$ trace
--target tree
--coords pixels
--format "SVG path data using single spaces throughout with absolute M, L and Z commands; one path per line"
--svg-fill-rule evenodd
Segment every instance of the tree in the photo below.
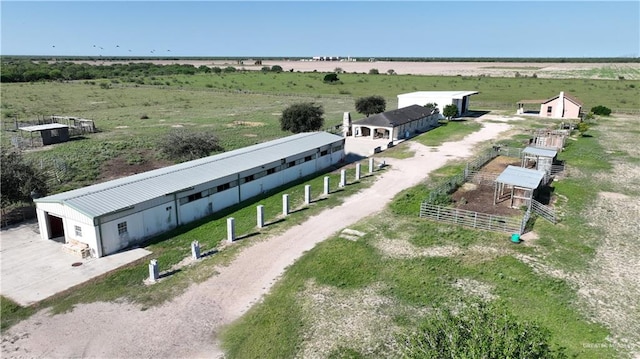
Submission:
M 339 79 L 336 73 L 330 73 L 326 75 L 325 74 L 323 81 L 323 82 L 327 83 L 331 83 L 339 81 Z
M 283 68 L 279 65 L 275 65 L 271 67 L 271 71 L 274 72 L 278 73 L 283 72 Z
M 608 116 L 612 113 L 611 109 L 601 105 L 597 105 L 599 106 L 592 107 L 591 112 L 596 115 Z
M 361 113 L 368 117 L 370 114 L 374 114 L 384 112 L 386 107 L 386 100 L 381 96 L 375 95 L 373 96 L 364 97 L 356 99 L 355 106 L 357 112 Z
M 370 69 L 368 73 L 371 75 L 375 75 L 379 74 L 379 70 L 374 68 Z
M 222 151 L 223 149 L 219 144 L 218 138 L 214 134 L 200 131 L 193 131 L 182 129 L 175 129 L 168 133 L 164 138 L 159 141 L 158 146 L 161 152 L 171 159 L 179 161 L 186 161 L 205 157 L 216 151 Z
M 21 154 L 15 151 L 2 151 L 0 163 L 1 178 L 0 189 L 0 201 L 3 208 L 11 204 L 21 202 L 28 202 L 32 200 L 32 194 L 45 195 L 48 190 L 44 175 L 36 168 L 25 162 Z
M 580 134 L 580 136 L 584 137 L 585 133 L 585 132 L 589 130 L 589 125 L 585 122 L 580 122 L 579 124 L 578 122 L 577 128 Z
M 439 110 L 437 106 L 437 103 L 428 103 L 424 105 L 424 107 L 430 110 L 432 114 L 439 113 Z
M 448 104 L 450 105 L 446 105 L 443 110 L 443 115 L 448 119 L 450 119 L 458 115 L 458 109 L 456 105 L 454 104 Z
M 564 348 L 553 349 L 550 341 L 551 335 L 548 329 L 544 328 L 533 322 L 521 321 L 499 305 L 471 301 L 455 315 L 448 309 L 440 309 L 426 318 L 416 331 L 399 338 L 401 347 L 401 356 L 405 358 L 554 358 L 567 358 Z
M 317 131 L 321 129 L 325 123 L 323 117 L 324 111 L 321 105 L 316 105 L 313 103 L 299 103 L 292 105 L 283 111 L 281 119 L 281 129 L 284 131 L 289 131 L 295 133 Z

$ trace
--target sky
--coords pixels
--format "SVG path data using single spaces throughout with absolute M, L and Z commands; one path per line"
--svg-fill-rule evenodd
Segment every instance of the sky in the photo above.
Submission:
M 310 57 L 315 56 L 370 57 L 640 57 L 640 1 L 613 2 L 609 1 L 366 1 L 47 1 L 2 1 L 0 5 L 1 19 L 0 55 L 92 56 L 253 57 Z

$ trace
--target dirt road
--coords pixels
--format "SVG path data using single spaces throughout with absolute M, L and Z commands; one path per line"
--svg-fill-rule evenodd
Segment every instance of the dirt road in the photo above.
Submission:
M 323 212 L 288 230 L 283 234 L 258 243 L 243 250 L 229 266 L 218 268 L 219 274 L 200 284 L 194 285 L 181 295 L 164 305 L 143 311 L 137 306 L 125 303 L 94 303 L 77 305 L 73 311 L 51 317 L 46 309 L 11 328 L 2 338 L 2 358 L 62 357 L 123 358 L 159 357 L 164 358 L 217 358 L 223 355 L 216 343 L 215 338 L 220 328 L 241 316 L 268 291 L 288 266 L 319 242 L 357 221 L 381 210 L 397 193 L 422 181 L 431 171 L 440 167 L 451 159 L 470 156 L 478 143 L 496 138 L 498 134 L 511 128 L 507 123 L 486 122 L 481 130 L 468 136 L 462 141 L 445 143 L 436 151 L 412 142 L 411 146 L 416 152 L 414 157 L 402 160 L 385 158 L 390 168 L 370 187 L 350 197 L 340 206 Z

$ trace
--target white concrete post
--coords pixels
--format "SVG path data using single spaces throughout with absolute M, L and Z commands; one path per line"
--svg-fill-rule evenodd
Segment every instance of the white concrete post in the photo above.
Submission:
M 356 166 L 355 180 L 358 181 L 360 180 L 361 174 L 361 163 L 357 163 Z
M 330 189 L 330 178 L 329 176 L 325 176 L 324 179 L 324 194 L 325 196 L 329 195 Z
M 149 268 L 149 279 L 151 282 L 155 282 L 158 280 L 159 276 L 158 264 L 156 259 L 154 259 L 150 261 Z
M 372 174 L 374 170 L 374 160 L 373 158 L 369 158 L 369 173 Z
M 342 169 L 340 175 L 340 180 L 339 187 L 345 187 L 346 185 L 346 170 Z
M 227 239 L 229 243 L 232 243 L 235 239 L 235 219 L 232 217 L 228 218 L 227 219 Z
M 289 213 L 289 195 L 287 194 L 283 194 L 282 199 L 282 212 L 284 216 L 287 216 Z
M 311 186 L 309 185 L 305 185 L 305 204 L 307 204 L 307 205 L 311 203 Z
M 199 242 L 197 241 L 193 241 L 191 244 L 191 246 L 192 258 L 198 260 L 196 259 L 200 259 L 201 255 Z
M 263 228 L 264 226 L 264 205 L 258 205 L 257 208 L 257 227 L 259 228 Z

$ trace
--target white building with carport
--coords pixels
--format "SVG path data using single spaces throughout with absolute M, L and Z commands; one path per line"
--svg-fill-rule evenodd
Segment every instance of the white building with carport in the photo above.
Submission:
M 344 160 L 344 138 L 324 132 L 298 134 L 224 153 L 78 189 L 41 198 L 35 199 L 37 217 L 41 236 L 43 240 L 56 239 L 75 246 L 84 246 L 92 257 L 102 257 L 119 251 L 183 224 L 191 222 L 285 184 L 338 164 Z
M 458 109 L 458 117 L 469 111 L 470 96 L 480 93 L 477 91 L 417 91 L 414 92 L 397 95 L 398 101 L 398 108 L 402 108 L 413 105 L 425 106 L 428 103 L 435 103 L 442 114 L 445 106 L 452 104 L 456 105 Z M 439 118 L 445 118 L 441 114 Z

